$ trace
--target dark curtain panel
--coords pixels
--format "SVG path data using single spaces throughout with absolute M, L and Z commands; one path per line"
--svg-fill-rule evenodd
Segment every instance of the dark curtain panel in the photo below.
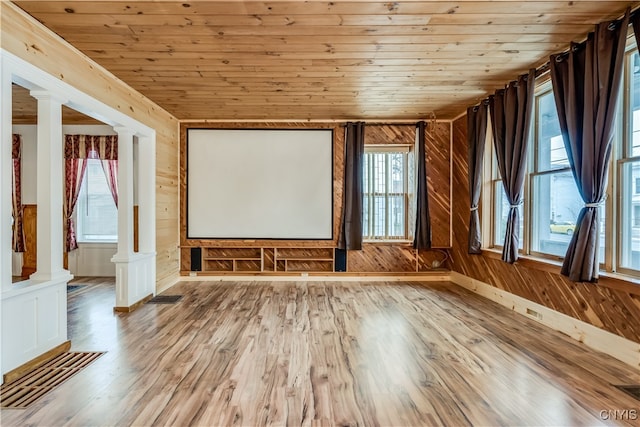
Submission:
M 416 210 L 416 226 L 414 236 L 413 247 L 416 249 L 427 249 L 431 248 L 431 225 L 429 209 L 428 192 L 426 167 L 425 138 L 426 125 L 424 121 L 416 123 L 416 131 L 418 134 L 418 152 L 416 153 L 417 159 L 417 167 Z
M 505 240 L 503 246 L 502 259 L 507 262 L 512 263 L 518 259 L 519 235 L 520 222 L 519 217 L 519 207 L 522 202 L 522 196 L 529 140 L 535 83 L 535 70 L 531 69 L 527 75 L 521 75 L 516 82 L 511 82 L 507 88 L 498 91 L 489 99 L 493 130 L 494 142 L 500 174 L 507 199 L 510 205 L 506 226 Z
M 346 124 L 345 133 L 345 139 L 344 162 L 345 166 L 344 181 L 344 191 L 342 217 L 340 236 L 338 245 L 339 249 L 358 250 L 362 249 L 363 229 L 362 231 L 363 199 L 362 181 L 363 177 L 364 134 L 365 126 L 363 122 L 354 123 L 350 122 Z
M 636 41 L 638 47 L 640 48 L 640 10 L 636 10 L 630 17 L 630 20 L 632 24 Z
M 595 32 L 590 33 L 586 41 L 572 46 L 569 53 L 551 56 L 550 68 L 554 93 L 563 139 L 574 178 L 585 205 L 578 215 L 576 227 L 565 256 L 561 272 L 574 281 L 594 281 L 598 279 L 599 207 L 604 199 L 612 147 L 615 111 L 622 77 L 624 54 L 629 17 L 628 10 L 622 22 L 604 22 L 597 25 Z
M 487 107 L 484 102 L 479 105 L 467 108 L 467 132 L 468 154 L 470 201 L 470 213 L 468 243 L 468 254 L 481 254 L 481 233 L 480 218 L 478 212 L 478 206 L 481 193 L 482 183 L 482 178 L 483 156 L 485 148 L 487 125 Z

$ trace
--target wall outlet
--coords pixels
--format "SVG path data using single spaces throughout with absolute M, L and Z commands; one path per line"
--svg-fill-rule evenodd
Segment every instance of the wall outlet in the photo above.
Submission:
M 529 308 L 527 308 L 526 311 L 527 315 L 529 315 L 536 318 L 540 320 L 542 320 L 542 314 L 536 311 Z

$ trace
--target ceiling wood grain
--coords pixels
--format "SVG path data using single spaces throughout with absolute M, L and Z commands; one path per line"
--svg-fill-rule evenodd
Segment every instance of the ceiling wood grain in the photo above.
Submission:
M 12 121 L 14 125 L 33 125 L 37 124 L 37 100 L 31 96 L 28 90 L 16 84 L 12 84 Z M 62 110 L 62 123 L 66 125 L 84 125 L 105 124 L 99 121 L 63 105 Z
M 640 2 L 618 1 L 313 1 L 264 1 L 16 1 L 17 5 L 124 81 L 181 120 L 278 120 L 417 119 L 435 116 L 448 120 L 529 68 L 542 65 L 550 54 L 565 50 L 571 41 L 582 41 L 597 21 L 619 18 L 627 7 L 636 7 Z

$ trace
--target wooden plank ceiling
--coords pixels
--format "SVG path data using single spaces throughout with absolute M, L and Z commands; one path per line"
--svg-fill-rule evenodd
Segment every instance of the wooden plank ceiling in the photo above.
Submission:
M 15 3 L 101 65 L 181 120 L 247 120 L 350 119 L 381 120 L 455 117 L 473 103 L 530 68 L 543 64 L 550 54 L 565 50 L 571 41 L 581 41 L 597 22 L 620 17 L 628 6 L 634 7 L 640 2 L 618 1 L 442 1 L 251 1 L 82 1 L 19 1 Z
M 14 83 L 12 89 L 12 119 L 14 125 L 26 125 L 37 124 L 37 100 L 31 96 L 28 90 Z M 66 125 L 79 124 L 103 124 L 103 123 L 68 107 L 62 106 L 62 123 Z

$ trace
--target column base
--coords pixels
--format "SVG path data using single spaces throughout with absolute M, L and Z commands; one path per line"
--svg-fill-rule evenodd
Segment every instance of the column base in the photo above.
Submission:
M 116 267 L 116 302 L 115 307 L 118 307 L 120 312 L 124 308 L 133 306 L 140 301 L 150 295 L 155 295 L 156 257 L 156 253 L 130 253 L 126 254 L 116 253 L 112 259 Z
M 29 276 L 29 279 L 34 282 L 44 282 L 48 281 L 57 282 L 67 282 L 73 279 L 74 276 L 67 270 L 61 268 L 61 270 L 53 272 L 44 273 L 36 270 L 34 273 Z

